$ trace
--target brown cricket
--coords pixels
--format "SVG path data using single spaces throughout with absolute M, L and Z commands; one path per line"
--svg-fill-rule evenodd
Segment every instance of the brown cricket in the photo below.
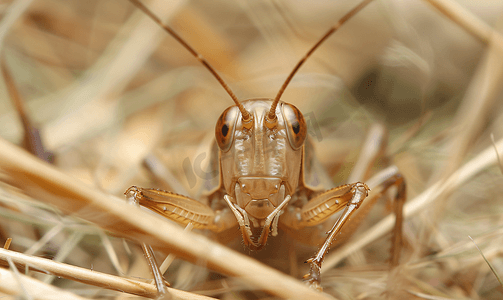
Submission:
M 346 184 L 329 189 L 321 184 L 319 179 L 321 170 L 315 157 L 303 115 L 294 105 L 281 101 L 281 96 L 294 75 L 310 55 L 338 28 L 373 0 L 365 0 L 341 18 L 306 54 L 296 65 L 285 81 L 274 99 L 263 98 L 240 101 L 209 63 L 173 30 L 162 22 L 138 0 L 130 0 L 161 26 L 201 62 L 215 77 L 236 103 L 221 114 L 215 128 L 215 138 L 210 155 L 211 167 L 220 174 L 212 181 L 212 185 L 200 200 L 166 191 L 132 186 L 124 193 L 137 203 L 181 224 L 192 224 L 195 229 L 210 230 L 218 234 L 236 226 L 240 228 L 244 244 L 254 251 L 264 247 L 270 234 L 276 236 L 279 228 L 286 228 L 288 232 L 294 232 L 326 222 L 333 224 L 326 237 L 325 232 L 318 232 L 312 241 L 324 242 L 316 254 L 306 261 L 310 264 L 310 273 L 304 276 L 310 286 L 320 289 L 320 271 L 324 257 L 342 228 L 368 195 L 369 187 L 361 182 Z M 395 168 L 381 179 L 380 185 L 382 192 L 375 199 L 391 186 L 397 186 L 396 202 L 405 200 L 405 181 Z M 399 257 L 401 219 L 397 217 L 397 223 L 393 246 L 392 265 L 397 265 Z

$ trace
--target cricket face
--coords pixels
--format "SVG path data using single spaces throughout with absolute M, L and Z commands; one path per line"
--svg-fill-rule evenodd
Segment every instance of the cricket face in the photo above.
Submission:
M 216 137 L 220 150 L 220 156 L 223 184 L 227 192 L 230 204 L 239 222 L 242 218 L 243 241 L 252 249 L 260 249 L 265 245 L 269 231 L 272 225 L 273 236 L 277 231 L 277 222 L 279 217 L 291 196 L 295 192 L 299 181 L 303 147 L 307 132 L 306 124 L 302 115 L 296 107 L 288 103 L 280 102 L 276 109 L 276 122 L 274 126 L 267 126 L 266 117 L 273 101 L 269 99 L 256 99 L 243 102 L 244 107 L 253 116 L 249 122 L 245 124 L 237 106 L 232 106 L 223 112 L 216 125 Z

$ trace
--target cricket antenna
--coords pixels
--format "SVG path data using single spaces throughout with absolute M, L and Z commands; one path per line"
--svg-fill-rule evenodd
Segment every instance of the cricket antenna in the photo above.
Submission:
M 297 64 L 291 72 L 281 87 L 272 104 L 269 112 L 265 121 L 270 124 L 276 124 L 276 116 L 275 111 L 278 103 L 284 91 L 296 73 L 303 64 L 312 53 L 332 34 L 344 24 L 348 20 L 355 15 L 371 2 L 374 0 L 365 0 L 350 11 L 345 15 L 332 27 L 327 31 L 324 35 L 304 56 Z
M 194 49 L 180 36 L 175 32 L 172 28 L 165 24 L 141 2 L 138 0 L 130 0 L 133 4 L 147 15 L 156 23 L 160 26 L 182 45 L 184 47 L 198 60 L 208 69 L 227 92 L 238 107 L 240 111 L 245 122 L 249 122 L 251 118 L 251 114 L 247 111 L 230 88 L 219 75 L 213 67 L 209 63 L 205 58 Z

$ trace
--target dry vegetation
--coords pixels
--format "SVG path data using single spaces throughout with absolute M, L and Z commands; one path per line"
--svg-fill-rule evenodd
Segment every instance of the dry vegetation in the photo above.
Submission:
M 25 132 L 4 80 L 0 81 L 0 243 L 12 237 L 11 252 L 0 249 L 1 260 L 6 267 L 0 270 L 0 297 L 11 300 L 18 294 L 27 299 L 115 299 L 136 298 L 132 293 L 153 297 L 153 286 L 132 281 L 148 282 L 151 276 L 137 241 L 152 243 L 160 260 L 170 253 L 178 255 L 165 276 L 174 289 L 225 299 L 269 299 L 273 297 L 305 297 L 317 295 L 295 279 L 306 272 L 303 262 L 314 250 L 292 242 L 288 245 L 272 242 L 262 254 L 250 253 L 264 264 L 252 260 L 237 239 L 228 244 L 245 256 L 195 234 L 182 233 L 182 229 L 145 211 L 126 205 L 122 193 L 131 185 L 165 188 L 141 163 L 153 153 L 179 182 L 172 189 L 194 195 L 182 164 L 204 150 L 204 141 L 211 137 L 218 115 L 233 102 L 212 76 L 191 55 L 127 1 L 17 0 L 0 2 L 0 56 L 24 104 L 28 114 L 39 129 L 46 151 L 51 152 L 54 164 L 50 167 L 10 144 L 22 145 Z M 306 62 L 281 99 L 297 106 L 306 114 L 318 156 L 337 182 L 344 182 L 358 157 L 370 125 L 382 122 L 389 132 L 389 143 L 384 157 L 376 162 L 375 171 L 395 163 L 408 181 L 408 201 L 405 208 L 404 245 L 401 265 L 391 273 L 388 269 L 389 239 L 393 218 L 383 200 L 350 241 L 331 251 L 325 262 L 322 284 L 326 293 L 338 299 L 378 299 L 389 295 L 398 299 L 502 299 L 503 287 L 482 256 L 481 251 L 497 273 L 503 274 L 503 167 L 496 154 L 503 155 L 503 103 L 500 90 L 503 70 L 503 41 L 500 21 L 503 3 L 495 1 L 463 1 L 464 11 L 452 6 L 442 13 L 425 1 L 375 1 L 334 35 Z M 272 1 L 160 1 L 147 3 L 215 66 L 240 99 L 273 97 L 293 65 L 337 19 L 355 5 L 355 1 Z M 28 271 L 32 281 L 24 278 L 24 264 L 57 276 Z M 172 289 L 172 296 L 190 299 L 197 296 Z M 265 264 L 288 272 L 293 278 L 271 270 Z M 42 256 L 60 264 L 36 260 Z M 123 293 L 102 288 L 129 291 Z

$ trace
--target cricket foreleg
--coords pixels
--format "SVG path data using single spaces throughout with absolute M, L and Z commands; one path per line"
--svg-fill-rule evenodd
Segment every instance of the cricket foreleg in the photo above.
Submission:
M 352 185 L 342 186 L 326 192 L 316 197 L 309 202 L 303 210 L 304 213 L 307 207 L 311 211 L 319 211 L 318 214 L 311 213 L 312 217 L 309 219 L 304 219 L 302 223 L 312 226 L 320 223 L 329 218 L 331 214 L 339 210 L 341 205 L 347 205 L 342 214 L 328 233 L 329 235 L 320 249 L 308 262 L 310 265 L 310 273 L 305 276 L 312 287 L 320 288 L 320 270 L 324 257 L 328 251 L 330 246 L 340 232 L 342 226 L 346 223 L 363 201 L 363 216 L 367 213 L 369 208 L 390 188 L 394 186 L 397 188 L 394 200 L 394 209 L 396 216 L 395 227 L 393 233 L 390 263 L 391 267 L 398 265 L 402 243 L 402 210 L 404 202 L 406 198 L 406 187 L 405 182 L 402 176 L 395 167 L 390 167 L 376 175 L 367 182 L 372 189 L 370 196 L 364 203 L 365 196 L 364 191 L 369 191 L 368 187 L 360 183 Z M 348 190 L 345 195 L 337 195 L 337 189 L 341 191 Z M 329 198 L 329 192 L 336 190 L 333 194 L 333 198 Z M 337 203 L 329 209 L 331 203 Z M 351 199 L 347 200 L 348 195 L 352 195 Z M 357 215 L 361 215 L 359 209 Z M 305 213 L 302 217 L 308 216 Z M 352 188 L 347 190 L 349 186 Z M 325 209 L 323 212 L 321 208 Z
M 167 288 L 170 284 L 166 281 L 164 279 L 157 263 L 151 246 L 146 244 L 147 243 L 142 243 L 141 245 L 145 256 L 146 256 L 148 264 L 151 270 L 158 293 L 158 299 L 171 299 L 170 295 Z M 133 205 L 139 206 L 140 204 L 137 198 L 137 194 L 138 193 L 134 192 L 139 190 L 134 187 L 128 189 L 125 194 L 127 195 L 129 203 Z
M 133 186 L 125 192 L 128 201 L 134 205 L 141 205 L 171 220 L 181 224 L 187 225 L 188 228 L 207 229 L 211 230 L 215 232 L 219 232 L 235 226 L 236 222 L 229 210 L 215 212 L 208 206 L 191 198 L 171 192 L 154 189 L 149 189 Z M 168 284 L 164 279 L 161 271 L 155 259 L 152 249 L 149 245 L 142 243 L 142 247 L 152 272 L 159 295 L 158 299 L 171 299 L 167 289 Z M 168 260 L 167 266 L 173 260 Z
M 216 232 L 221 232 L 236 225 L 236 221 L 229 210 L 215 212 L 208 206 L 200 202 L 189 197 L 166 191 L 154 189 L 149 189 L 133 186 L 125 192 L 128 199 L 133 202 L 145 207 L 171 220 L 183 225 L 192 224 L 194 229 L 207 229 Z
M 147 259 L 148 265 L 150 266 L 154 279 L 158 293 L 157 300 L 164 300 L 171 299 L 170 295 L 166 286 L 170 286 L 168 282 L 164 280 L 163 276 L 155 259 L 155 256 L 151 247 L 152 246 L 142 243 L 142 249 Z
M 310 272 L 303 277 L 308 280 L 310 286 L 315 288 L 320 289 L 320 283 L 321 279 L 320 274 L 322 262 L 332 243 L 341 230 L 342 226 L 346 223 L 354 212 L 361 204 L 368 194 L 369 188 L 363 183 L 359 182 L 354 184 L 344 186 L 330 190 L 313 199 L 312 202 L 318 203 L 319 201 L 318 197 L 327 197 L 331 191 L 336 192 L 336 189 L 347 190 L 344 194 L 337 197 L 332 197 L 321 202 L 326 204 L 326 209 L 322 211 L 320 206 L 317 206 L 317 209 L 312 212 L 312 217 L 305 220 L 306 223 L 317 223 L 321 222 L 340 209 L 340 205 L 344 202 L 340 200 L 345 199 L 351 194 L 351 197 L 347 203 L 340 217 L 328 233 L 328 236 L 322 246 L 315 255 L 306 262 L 310 264 Z M 333 200 L 336 205 L 332 205 L 333 209 L 329 209 L 329 205 L 326 203 Z M 305 206 L 309 206 L 310 202 Z

